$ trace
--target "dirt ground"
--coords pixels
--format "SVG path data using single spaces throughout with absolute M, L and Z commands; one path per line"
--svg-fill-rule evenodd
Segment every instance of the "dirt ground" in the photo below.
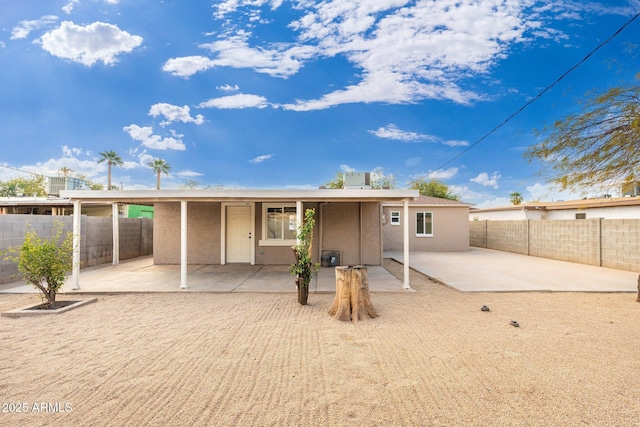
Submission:
M 42 317 L 0 318 L 1 353 L 0 364 L 1 426 L 76 426 L 80 425 L 195 426 L 336 426 L 341 425 L 374 426 L 640 426 L 640 307 L 635 294 L 543 293 L 462 293 L 432 282 L 418 273 L 412 273 L 411 285 L 417 293 L 372 293 L 371 298 L 381 317 L 353 323 L 337 321 L 326 313 L 334 299 L 332 294 L 311 294 L 308 306 L 299 306 L 295 294 L 140 294 L 100 295 L 99 301 L 61 315 Z M 38 296 L 1 294 L 0 312 L 40 302 Z M 385 266 L 396 275 L 401 273 L 401 267 L 388 260 Z M 489 306 L 490 312 L 480 311 L 483 305 Z M 509 325 L 514 319 L 521 327 Z

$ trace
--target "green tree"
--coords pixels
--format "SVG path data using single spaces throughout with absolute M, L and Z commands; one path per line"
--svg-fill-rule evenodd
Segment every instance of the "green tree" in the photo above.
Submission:
M 104 189 L 104 185 L 99 183 L 96 183 L 88 179 L 85 174 L 75 173 L 75 178 L 79 179 L 84 182 L 84 186 L 85 184 L 89 189 L 94 190 L 102 190 Z
M 28 178 L 16 178 L 6 181 L 0 183 L 0 196 L 5 197 L 18 197 L 19 195 L 43 197 L 47 197 L 46 178 L 43 176 L 39 175 L 35 175 Z
M 426 182 L 423 178 L 413 182 L 410 188 L 419 191 L 420 195 L 435 197 L 452 200 L 459 200 L 459 196 L 452 193 L 447 185 L 435 179 L 431 179 Z
M 593 95 L 584 102 L 579 112 L 568 115 L 542 131 L 547 135 L 542 142 L 529 148 L 524 155 L 529 161 L 538 160 L 544 165 L 540 174 L 546 175 L 549 181 L 556 184 L 562 189 L 586 190 L 590 188 L 623 184 L 638 180 L 640 173 L 640 83 L 611 88 L 603 94 Z M 640 72 L 636 77 L 640 80 Z
M 106 151 L 99 153 L 101 157 L 99 161 L 98 159 L 98 164 L 105 162 L 107 162 L 108 168 L 108 177 L 107 190 L 112 190 L 112 167 L 114 166 L 118 167 L 123 165 L 123 162 L 120 156 L 114 151 Z
M 148 166 L 151 167 L 157 176 L 157 183 L 156 187 L 159 191 L 160 187 L 161 178 L 161 173 L 167 175 L 171 169 L 170 165 L 166 161 L 162 159 L 154 159 L 153 161 L 148 163 Z
M 330 181 L 325 184 L 325 187 L 331 189 L 340 189 L 344 188 L 344 174 L 341 172 L 336 172 L 334 179 Z
M 27 230 L 23 244 L 19 247 L 11 247 L 4 253 L 4 260 L 11 261 L 16 263 L 20 274 L 26 282 L 34 286 L 43 293 L 43 302 L 47 308 L 54 308 L 56 296 L 60 288 L 64 285 L 67 274 L 72 270 L 73 258 L 72 233 L 68 232 L 63 239 L 63 222 L 55 223 L 54 231 L 49 239 L 40 238 L 35 231 L 31 229 Z
M 510 200 L 513 205 L 519 205 L 523 202 L 523 198 L 521 193 L 517 192 L 512 192 L 510 195 Z

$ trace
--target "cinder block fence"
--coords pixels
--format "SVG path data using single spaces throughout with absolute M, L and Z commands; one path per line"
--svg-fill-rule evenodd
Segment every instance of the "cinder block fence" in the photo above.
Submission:
M 640 219 L 609 219 L 596 218 L 581 220 L 487 220 L 470 222 L 470 245 L 485 248 L 566 261 L 630 271 L 640 272 Z
M 81 216 L 81 245 L 80 252 L 81 268 L 112 262 L 113 258 L 113 225 L 111 217 L 97 217 Z M 32 215 L 0 215 L 0 252 L 4 251 L 11 246 L 19 246 L 23 243 L 26 230 L 30 228 L 36 231 L 40 237 L 46 238 L 50 237 L 57 222 L 63 222 L 65 233 L 72 230 L 72 217 L 66 216 Z M 119 259 L 124 260 L 153 254 L 153 220 L 148 218 L 119 218 L 118 228 L 120 241 L 119 250 Z M 17 268 L 14 263 L 2 260 L 0 256 L 0 284 L 16 281 Z

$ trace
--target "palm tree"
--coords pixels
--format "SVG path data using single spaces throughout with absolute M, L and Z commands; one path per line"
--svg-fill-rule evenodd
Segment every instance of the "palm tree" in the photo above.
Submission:
M 71 175 L 73 172 L 73 170 L 65 166 L 62 166 L 58 171 L 58 176 L 67 177 L 71 176 Z
M 148 163 L 148 166 L 152 168 L 157 175 L 157 189 L 160 190 L 160 182 L 161 172 L 168 176 L 168 173 L 171 169 L 170 165 L 166 161 L 162 159 L 154 159 L 153 161 Z
M 108 182 L 107 189 L 110 190 L 112 189 L 111 181 L 112 173 L 111 175 L 112 166 L 122 166 L 123 162 L 120 156 L 114 151 L 106 151 L 99 153 L 102 158 L 98 161 L 98 165 L 99 164 L 106 161 L 108 166 Z
M 523 198 L 521 193 L 517 192 L 512 192 L 510 195 L 510 200 L 513 205 L 519 205 L 523 202 Z

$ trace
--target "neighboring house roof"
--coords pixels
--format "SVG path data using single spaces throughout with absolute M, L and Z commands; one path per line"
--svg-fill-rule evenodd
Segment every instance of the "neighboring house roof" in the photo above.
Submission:
M 417 190 L 355 189 L 309 189 L 305 190 L 285 189 L 219 189 L 215 190 L 134 190 L 112 191 L 72 190 L 61 191 L 61 196 L 73 200 L 91 203 L 108 203 L 112 202 L 129 203 L 141 203 L 179 201 L 301 201 L 307 202 L 345 201 L 399 201 L 416 198 L 419 194 Z
M 60 198 L 24 196 L 22 197 L 0 197 L 0 207 L 34 207 L 38 206 L 61 207 L 68 207 L 73 205 L 68 199 Z
M 441 198 L 421 195 L 409 201 L 409 205 L 412 206 L 428 207 L 433 206 L 442 206 L 444 205 L 454 207 L 469 207 L 470 204 L 455 200 Z M 401 203 L 397 202 L 387 202 L 383 204 L 386 206 L 401 206 Z
M 640 197 L 624 197 L 622 198 L 604 198 L 582 199 L 569 201 L 545 202 L 523 203 L 519 205 L 514 205 L 482 209 L 471 208 L 471 213 L 493 212 L 523 210 L 545 210 L 582 209 L 610 207 L 631 206 L 640 206 Z

